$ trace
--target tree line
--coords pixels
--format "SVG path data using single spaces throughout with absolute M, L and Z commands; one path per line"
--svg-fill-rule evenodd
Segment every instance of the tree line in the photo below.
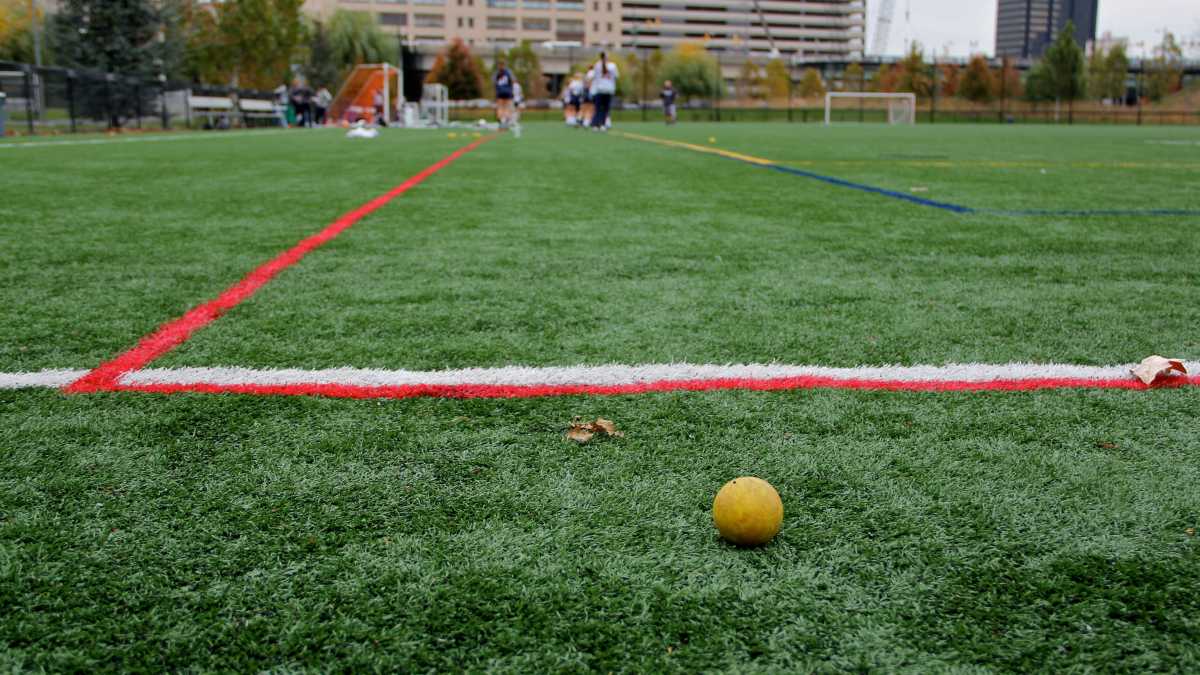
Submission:
M 398 60 L 399 44 L 382 32 L 369 13 L 337 10 L 325 21 L 308 18 L 302 11 L 303 0 L 226 0 L 217 4 L 195 0 L 63 0 L 57 13 L 31 16 L 28 0 L 0 0 L 0 60 L 34 63 L 34 29 L 41 27 L 41 59 L 44 64 L 174 81 L 270 90 L 293 79 L 296 64 L 312 86 L 335 88 L 355 64 Z

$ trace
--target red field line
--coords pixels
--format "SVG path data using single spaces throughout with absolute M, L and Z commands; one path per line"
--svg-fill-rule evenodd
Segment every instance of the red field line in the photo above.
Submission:
M 325 244 L 362 219 L 418 185 L 462 156 L 495 137 L 490 135 L 470 143 L 431 165 L 386 193 L 340 216 L 324 229 L 300 242 L 275 258 L 262 265 L 212 300 L 195 307 L 179 318 L 161 325 L 157 330 L 141 339 L 133 348 L 102 364 L 65 388 L 68 393 L 87 393 L 122 389 L 118 382 L 121 375 L 141 368 L 187 341 L 197 331 L 211 323 L 248 298 L 282 271 L 298 262 L 313 250 Z
M 1148 386 L 1135 379 L 1043 378 L 982 381 L 892 380 L 850 379 L 811 376 L 788 378 L 748 379 L 677 380 L 615 385 L 415 385 L 373 386 L 314 383 L 278 385 L 197 383 L 183 384 L 148 384 L 118 385 L 119 390 L 158 393 L 185 393 L 319 396 L 356 399 L 433 397 L 450 398 L 525 398 L 576 395 L 620 395 L 686 391 L 728 390 L 733 389 L 768 391 L 800 389 L 836 389 L 929 392 L 1029 391 L 1052 389 L 1113 389 L 1140 390 L 1200 386 L 1200 377 L 1175 377 Z

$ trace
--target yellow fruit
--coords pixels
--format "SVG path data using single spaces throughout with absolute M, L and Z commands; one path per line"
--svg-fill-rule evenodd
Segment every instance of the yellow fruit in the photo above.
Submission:
M 769 542 L 778 532 L 781 526 L 783 514 L 782 502 L 776 490 L 766 481 L 755 477 L 740 477 L 726 483 L 717 494 L 713 503 L 713 516 L 714 522 L 722 537 L 733 543 L 743 546 L 757 546 Z

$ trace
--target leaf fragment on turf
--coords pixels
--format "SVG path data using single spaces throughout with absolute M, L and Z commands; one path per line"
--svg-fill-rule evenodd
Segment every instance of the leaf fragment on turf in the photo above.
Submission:
M 1139 365 L 1134 367 L 1131 372 L 1144 383 L 1148 385 L 1161 378 L 1171 377 L 1173 373 L 1188 374 L 1183 361 L 1178 359 L 1170 359 L 1157 355 L 1153 355 L 1143 360 Z
M 623 437 L 624 433 L 617 430 L 616 425 L 613 421 L 598 417 L 594 422 L 582 422 L 577 416 L 572 422 L 566 434 L 567 439 L 582 443 L 586 443 L 598 434 L 608 437 Z

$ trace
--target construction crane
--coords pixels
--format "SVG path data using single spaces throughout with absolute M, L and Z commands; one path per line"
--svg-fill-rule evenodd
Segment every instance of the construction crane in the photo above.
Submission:
M 875 55 L 882 55 L 887 49 L 890 30 L 892 24 L 895 5 L 895 0 L 881 0 L 879 3 L 879 10 L 876 19 L 876 27 L 872 43 L 871 53 Z
M 752 3 L 770 46 L 770 54 L 771 58 L 778 58 L 780 53 L 777 48 L 764 14 L 758 0 L 752 0 Z

